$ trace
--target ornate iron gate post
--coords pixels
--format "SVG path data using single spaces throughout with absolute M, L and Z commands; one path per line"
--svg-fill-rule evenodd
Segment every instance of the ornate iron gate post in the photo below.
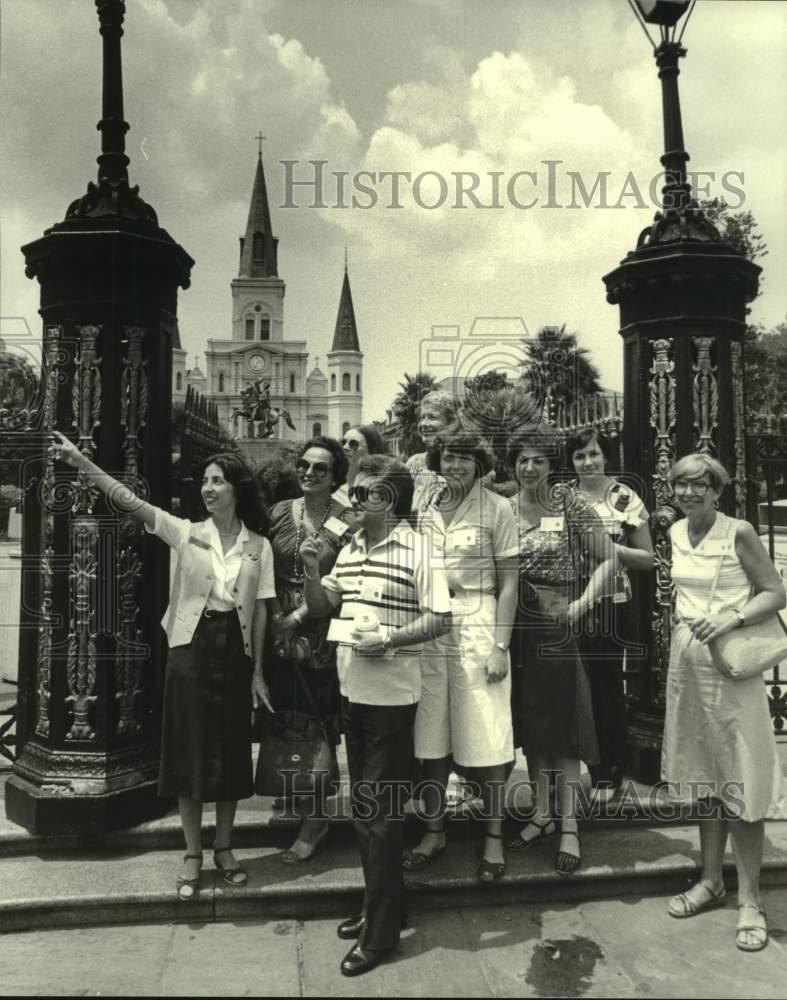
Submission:
M 615 270 L 604 276 L 608 301 L 620 308 L 620 333 L 624 342 L 624 456 L 627 474 L 636 476 L 652 517 L 656 562 L 655 579 L 633 573 L 637 642 L 647 645 L 648 655 L 640 661 L 629 735 L 630 771 L 644 781 L 658 781 L 666 673 L 669 660 L 671 599 L 669 528 L 677 517 L 667 476 L 671 464 L 678 456 L 702 450 L 716 455 L 734 477 L 733 489 L 721 500 L 725 511 L 745 517 L 745 430 L 743 362 L 746 305 L 756 294 L 760 268 L 733 251 L 692 199 L 684 168 L 689 157 L 684 148 L 677 87 L 678 61 L 684 50 L 675 42 L 664 42 L 655 53 L 662 85 L 665 146 L 664 210 L 656 213 L 655 222 L 641 233 L 636 247 Z
M 145 536 L 135 521 L 120 515 L 82 476 L 52 462 L 46 451 L 46 436 L 55 427 L 73 438 L 80 449 L 153 503 L 170 506 L 171 355 L 177 340 L 177 289 L 188 287 L 192 260 L 158 223 L 155 212 L 129 184 L 125 151 L 121 66 L 123 0 L 96 0 L 103 43 L 103 95 L 98 182 L 68 208 L 66 218 L 24 249 L 27 275 L 40 281 L 44 337 L 42 426 L 31 444 L 34 453 L 28 469 L 23 544 L 18 757 L 5 792 L 8 818 L 37 833 L 92 833 L 141 821 L 162 810 L 155 793 L 158 762 L 158 709 L 165 651 L 159 621 L 167 600 L 168 561 L 159 541 Z

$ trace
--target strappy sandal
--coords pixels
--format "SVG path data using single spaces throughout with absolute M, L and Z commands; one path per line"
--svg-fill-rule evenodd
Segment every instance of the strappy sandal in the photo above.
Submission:
M 502 878 L 506 870 L 506 862 L 491 862 L 482 856 L 477 873 L 478 881 L 485 883 L 489 883 L 494 882 Z M 485 836 L 494 839 L 503 840 L 502 834 L 486 833 Z
M 305 862 L 309 860 L 325 845 L 330 826 L 327 822 L 323 831 L 313 842 L 304 841 L 299 838 L 293 843 L 292 847 L 285 851 L 281 856 L 283 862 L 287 864 L 297 864 Z M 299 846 L 303 849 L 298 851 Z
M 429 853 L 417 850 L 409 850 L 404 852 L 402 860 L 402 868 L 406 871 L 415 871 L 430 863 L 445 851 L 447 842 L 443 833 L 444 840 L 442 844 Z
M 176 883 L 176 890 L 177 896 L 180 901 L 187 902 L 194 900 L 198 897 L 200 889 L 200 877 L 198 873 L 196 878 L 189 879 L 183 876 L 178 876 Z M 201 869 L 203 859 L 203 855 L 201 852 L 197 854 L 185 854 L 183 860 L 185 861 L 193 859 L 199 860 Z
M 762 950 L 768 944 L 768 935 L 765 910 L 760 906 L 752 904 L 739 904 L 739 919 L 736 930 L 736 946 L 741 950 L 751 952 Z M 743 911 L 748 911 L 751 916 L 747 919 Z
M 545 824 L 541 824 L 533 820 L 529 821 L 518 835 L 505 841 L 504 845 L 507 850 L 524 850 L 556 832 L 557 828 L 553 820 L 549 819 Z M 534 837 L 526 840 L 522 838 L 521 834 L 529 826 L 535 826 L 540 832 Z M 547 829 L 552 826 L 552 830 Z
M 691 889 L 699 888 L 707 894 L 705 899 L 698 902 L 685 892 L 673 896 L 668 905 L 668 911 L 671 916 L 678 919 L 682 919 L 694 916 L 704 911 L 724 907 L 726 903 L 726 888 L 724 887 L 717 893 L 701 882 L 697 882 Z
M 562 850 L 560 850 L 557 855 L 555 863 L 555 868 L 558 873 L 562 875 L 570 875 L 581 865 L 581 857 Z M 580 837 L 578 831 L 562 830 L 560 836 L 572 836 L 576 838 L 578 847 L 580 843 Z
M 232 868 L 227 868 L 222 865 L 218 859 L 218 855 L 225 852 L 231 851 L 231 846 L 213 848 L 214 863 L 217 870 L 222 874 L 223 880 L 229 887 L 243 887 L 247 882 L 248 877 L 246 872 L 239 864 Z

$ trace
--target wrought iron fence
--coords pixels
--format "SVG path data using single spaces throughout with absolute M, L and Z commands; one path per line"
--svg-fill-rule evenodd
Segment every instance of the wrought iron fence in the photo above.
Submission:
M 221 428 L 216 404 L 207 402 L 193 387 L 188 387 L 185 399 L 178 468 L 177 489 L 172 493 L 180 498 L 180 517 L 195 519 L 201 510 L 201 499 L 200 495 L 201 477 L 207 459 L 218 452 L 228 450 L 229 446 Z
M 748 518 L 763 539 L 772 561 L 787 584 L 787 428 L 785 420 L 766 415 L 753 421 L 753 429 L 747 436 L 748 482 Z M 783 663 L 764 676 L 775 733 L 787 738 L 787 663 Z

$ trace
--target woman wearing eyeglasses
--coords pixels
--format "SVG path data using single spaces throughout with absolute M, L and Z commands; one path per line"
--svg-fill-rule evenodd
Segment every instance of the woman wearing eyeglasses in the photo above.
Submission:
M 731 477 L 717 460 L 703 453 L 682 457 L 670 471 L 676 501 L 685 518 L 671 526 L 672 578 L 676 594 L 675 615 L 666 688 L 666 709 L 662 753 L 662 776 L 678 795 L 702 796 L 712 805 L 712 814 L 699 820 L 702 876 L 691 889 L 672 898 L 667 909 L 674 918 L 686 918 L 725 904 L 726 895 L 722 871 L 727 835 L 732 837 L 737 872 L 739 913 L 736 941 L 738 949 L 757 952 L 768 944 L 767 926 L 759 889 L 766 812 L 783 797 L 783 779 L 770 717 L 766 688 L 760 675 L 737 681 L 722 675 L 714 666 L 708 643 L 743 624 L 757 623 L 785 607 L 785 589 L 752 525 L 717 511 L 718 499 Z
M 386 454 L 386 449 L 380 433 L 372 425 L 359 425 L 350 429 L 344 434 L 341 444 L 348 463 L 346 481 L 334 494 L 335 498 L 346 506 L 350 507 L 350 499 L 347 491 L 354 483 L 358 470 L 359 463 L 364 456 L 376 454 Z
M 295 463 L 295 471 L 302 496 L 282 501 L 271 507 L 269 537 L 273 548 L 276 596 L 272 604 L 272 646 L 269 664 L 272 698 L 277 711 L 296 708 L 308 712 L 304 694 L 299 689 L 292 662 L 297 662 L 318 710 L 337 745 L 340 737 L 340 705 L 337 679 L 335 645 L 326 641 L 329 619 L 310 616 L 304 601 L 304 574 L 299 547 L 307 537 L 318 539 L 321 574 L 329 573 L 346 538 L 347 526 L 343 518 L 348 508 L 331 495 L 345 482 L 347 459 L 338 441 L 327 437 L 316 437 L 305 444 Z M 309 802 L 310 815 L 304 815 L 295 843 L 281 856 L 285 863 L 294 864 L 308 860 L 322 844 L 329 828 L 323 803 Z

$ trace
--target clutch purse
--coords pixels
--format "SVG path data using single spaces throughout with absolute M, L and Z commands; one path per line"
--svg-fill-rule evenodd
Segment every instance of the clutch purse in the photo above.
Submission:
M 766 619 L 757 623 L 745 624 L 712 641 L 708 645 L 714 666 L 724 676 L 733 680 L 743 680 L 763 674 L 774 667 L 787 657 L 787 632 L 777 612 Z M 726 553 L 722 552 L 712 585 L 706 613 L 710 610 L 719 580 L 722 566 Z M 730 548 L 734 547 L 734 522 L 728 538 Z

